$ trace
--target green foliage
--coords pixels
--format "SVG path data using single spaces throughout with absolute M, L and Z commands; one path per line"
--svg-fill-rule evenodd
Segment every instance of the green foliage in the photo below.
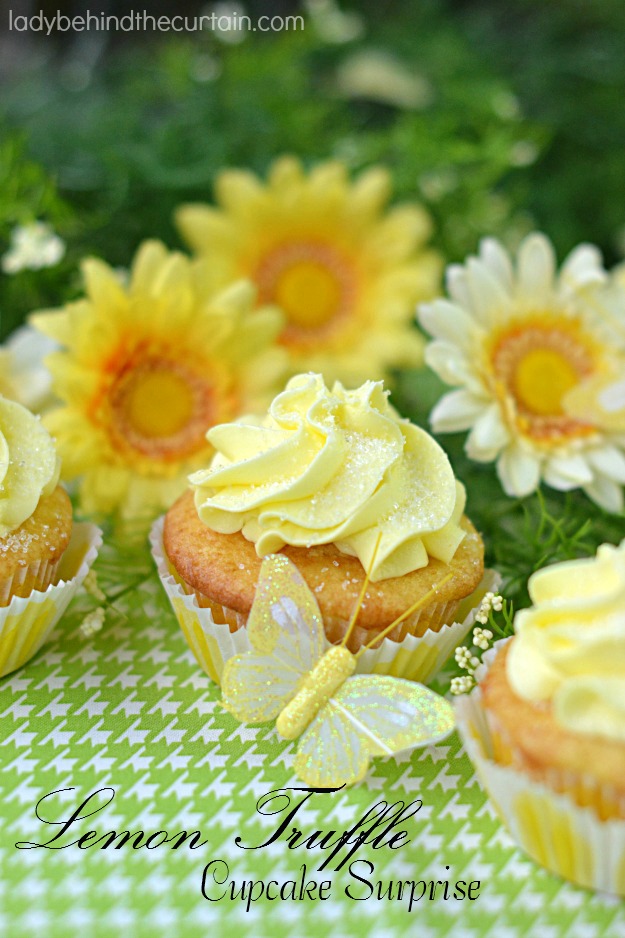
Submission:
M 27 224 L 36 219 L 46 219 L 60 232 L 68 234 L 72 228 L 72 211 L 59 195 L 54 180 L 42 165 L 26 157 L 26 141 L 24 135 L 20 132 L 8 135 L 0 144 L 0 249 L 3 253 L 8 248 L 12 229 L 16 226 Z M 28 271 L 12 276 L 0 275 L 0 337 L 6 335 L 20 322 L 25 311 L 43 305 L 53 293 L 65 293 L 68 274 L 67 265 L 54 270 Z
M 33 58 L 14 81 L 6 80 L 0 107 L 0 251 L 7 250 L 12 226 L 38 217 L 50 222 L 69 245 L 65 260 L 55 268 L 0 277 L 0 339 L 33 308 L 59 305 L 79 291 L 78 262 L 85 254 L 97 253 L 116 266 L 127 266 L 140 240 L 158 236 L 171 246 L 181 246 L 172 223 L 172 212 L 181 201 L 210 200 L 215 176 L 224 166 L 245 166 L 262 173 L 279 153 L 294 152 L 308 162 L 339 156 L 354 172 L 378 160 L 392 168 L 397 199 L 423 199 L 435 219 L 435 242 L 449 260 L 461 260 L 485 233 L 513 241 L 535 224 L 553 237 L 561 254 L 583 240 L 595 241 L 613 261 L 619 252 L 619 233 L 625 220 L 625 163 L 621 154 L 625 130 L 622 90 L 625 86 L 625 7 L 617 0 L 539 4 L 537 0 L 456 4 L 446 0 L 400 0 L 392 4 L 358 3 L 365 27 L 362 37 L 346 44 L 328 44 L 308 22 L 304 32 L 249 36 L 240 45 L 225 45 L 212 36 L 170 36 L 117 48 L 93 68 L 79 46 L 62 59 Z M 506 597 L 518 608 L 528 603 L 526 578 L 541 565 L 591 552 L 603 541 L 619 542 L 624 520 L 603 514 L 579 492 L 564 494 L 547 490 L 519 503 L 505 497 L 493 467 L 471 463 L 464 454 L 462 435 L 440 438 L 469 493 L 468 511 L 485 537 L 488 563 L 504 573 Z M 382 50 L 422 91 L 413 107 L 366 93 L 347 97 L 340 78 L 354 57 Z M 394 400 L 401 412 L 426 427 L 428 414 L 445 387 L 425 370 L 396 375 Z
M 26 139 L 29 159 L 40 163 L 42 178 L 53 178 L 70 214 L 63 219 L 68 235 L 68 263 L 94 252 L 115 266 L 126 266 L 141 239 L 158 236 L 171 246 L 181 246 L 171 220 L 174 208 L 183 201 L 210 201 L 215 174 L 225 166 L 245 166 L 262 173 L 279 153 L 294 152 L 308 162 L 339 156 L 355 171 L 380 160 L 394 172 L 397 199 L 425 200 L 435 219 L 437 244 L 448 258 L 462 258 L 484 233 L 513 237 L 529 226 L 519 193 L 525 171 L 514 163 L 523 147 L 538 151 L 549 131 L 520 117 L 511 85 L 466 41 L 461 24 L 440 3 L 406 4 L 381 26 L 373 15 L 360 40 L 335 46 L 322 40 L 310 22 L 304 31 L 249 36 L 239 45 L 220 44 L 214 36 L 171 36 L 115 50 L 94 70 L 76 53 L 61 64 L 45 58 L 6 84 L 0 106 L 0 132 L 7 140 Z M 341 70 L 355 56 L 382 49 L 395 67 L 413 76 L 425 90 L 416 109 L 371 100 L 369 96 L 347 97 L 340 83 Z M 3 333 L 35 305 L 59 305 L 77 286 L 65 267 L 62 277 L 42 275 L 40 290 L 12 290 L 10 278 L 0 277 L 0 308 L 10 313 L 1 326 Z M 57 217 L 48 204 L 34 199 L 30 212 L 52 221 Z M 19 281 L 30 284 L 30 276 L 22 273 Z M 0 220 L 4 215 L 0 189 Z

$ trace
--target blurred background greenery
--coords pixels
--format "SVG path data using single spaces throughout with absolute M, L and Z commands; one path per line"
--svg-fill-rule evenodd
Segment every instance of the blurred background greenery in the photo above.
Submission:
M 485 234 L 496 235 L 513 247 L 528 230 L 539 227 L 553 239 L 561 256 L 582 240 L 597 243 L 611 265 L 625 252 L 625 107 L 625 4 L 620 0 L 518 0 L 512 4 L 489 0 L 365 0 L 336 6 L 333 0 L 306 0 L 303 6 L 250 2 L 246 6 L 218 3 L 220 13 L 302 13 L 306 28 L 272 33 L 203 31 L 199 34 L 89 33 L 43 37 L 5 32 L 0 41 L 0 254 L 6 254 L 15 227 L 38 218 L 50 223 L 67 244 L 65 256 L 55 267 L 0 275 L 0 338 L 6 336 L 34 308 L 59 305 L 79 292 L 78 262 L 85 254 L 98 254 L 115 266 L 126 267 L 141 239 L 158 236 L 171 246 L 182 246 L 172 225 L 172 210 L 183 200 L 210 200 L 215 176 L 225 165 L 247 166 L 262 173 L 277 154 L 291 151 L 309 162 L 337 156 L 355 171 L 379 160 L 393 170 L 396 199 L 419 199 L 427 205 L 435 221 L 434 242 L 448 260 L 462 260 Z M 510 597 L 524 604 L 526 576 L 543 563 L 591 550 L 603 540 L 618 540 L 623 520 L 603 515 L 581 494 L 547 493 L 518 503 L 503 497 L 492 467 L 469 463 L 462 451 L 462 437 L 442 440 L 470 492 L 470 510 L 487 538 L 489 560 L 506 574 Z M 399 375 L 394 399 L 404 413 L 423 424 L 442 387 L 432 375 Z M 188 1 L 175 9 L 190 14 L 212 10 Z M 127 6 L 110 0 L 98 8 L 122 14 Z M 73 7 L 55 0 L 53 8 Z
M 309 0 L 304 7 L 218 4 L 217 11 L 303 13 L 305 29 L 268 33 L 94 33 L 42 36 L 5 31 L 1 44 L 0 149 L 0 253 L 6 252 L 14 226 L 38 217 L 51 223 L 68 245 L 62 264 L 42 271 L 0 275 L 0 332 L 4 337 L 32 308 L 59 304 L 77 289 L 76 262 L 87 253 L 97 253 L 115 265 L 126 266 L 141 238 L 159 236 L 172 246 L 180 245 L 172 223 L 172 209 L 183 200 L 210 200 L 214 176 L 225 165 L 249 166 L 262 173 L 275 155 L 288 150 L 310 161 L 336 156 L 355 170 L 380 160 L 394 172 L 397 199 L 422 199 L 435 217 L 437 245 L 449 260 L 462 259 L 484 234 L 496 234 L 512 244 L 534 225 L 548 232 L 561 254 L 583 239 L 597 243 L 611 262 L 621 257 L 625 214 L 625 110 L 621 104 L 625 81 L 625 5 L 619 0 L 544 2 L 520 0 L 513 4 L 451 0 L 370 0 L 337 7 L 329 0 Z M 212 9 L 188 2 L 183 11 L 190 14 Z

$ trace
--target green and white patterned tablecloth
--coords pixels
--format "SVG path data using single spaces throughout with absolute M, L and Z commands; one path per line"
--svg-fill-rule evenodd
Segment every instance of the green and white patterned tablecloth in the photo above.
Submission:
M 488 805 L 455 735 L 445 744 L 387 762 L 377 761 L 363 785 L 334 794 L 314 794 L 297 815 L 297 826 L 306 833 L 350 827 L 380 799 L 424 802 L 420 811 L 403 825 L 412 840 L 398 849 L 361 847 L 354 858 L 375 863 L 372 875 L 364 862 L 354 868 L 371 881 L 426 880 L 481 881 L 477 900 L 420 900 L 409 913 L 407 900 L 349 899 L 345 887 L 361 897 L 369 891 L 343 868 L 331 874 L 316 872 L 326 852 L 291 850 L 283 840 L 261 850 L 242 850 L 234 840 L 253 846 L 266 840 L 277 821 L 257 815 L 256 802 L 266 791 L 299 784 L 290 771 L 291 746 L 279 741 L 272 727 L 243 727 L 219 707 L 219 691 L 197 668 L 155 576 L 118 599 L 103 630 L 92 641 L 81 636 L 81 610 L 70 611 L 47 646 L 27 666 L 0 683 L 2 822 L 0 894 L 0 935 L 9 938 L 107 938 L 123 934 L 135 938 L 190 938 L 230 934 L 274 938 L 318 935 L 347 936 L 472 936 L 570 938 L 625 936 L 625 902 L 575 888 L 534 865 L 515 848 Z M 66 819 L 90 794 L 106 786 L 116 791 L 113 800 L 90 818 L 77 822 L 54 844 L 74 842 L 89 830 L 143 832 L 200 830 L 208 844 L 202 847 L 110 848 L 16 849 L 16 842 L 47 842 L 61 829 L 36 819 L 35 804 L 48 793 L 73 788 L 44 800 L 38 812 L 49 821 Z M 256 901 L 248 912 L 240 899 L 209 902 L 201 894 L 202 870 L 213 859 L 227 862 L 233 880 L 297 880 L 304 862 L 312 879 L 332 881 L 330 899 Z

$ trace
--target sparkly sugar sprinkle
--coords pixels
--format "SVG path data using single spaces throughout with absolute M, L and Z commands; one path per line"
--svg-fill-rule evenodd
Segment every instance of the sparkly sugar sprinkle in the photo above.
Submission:
M 55 545 L 49 538 L 50 529 L 49 525 L 40 525 L 38 531 L 29 530 L 29 526 L 27 524 L 8 534 L 0 540 L 0 555 L 27 554 L 33 543 L 41 542 L 43 547 L 53 549 Z

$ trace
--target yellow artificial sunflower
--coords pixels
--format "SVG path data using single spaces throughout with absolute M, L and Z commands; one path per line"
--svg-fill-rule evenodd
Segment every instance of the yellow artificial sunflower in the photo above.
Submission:
M 184 489 L 187 473 L 205 463 L 212 450 L 204 437 L 209 427 L 263 407 L 276 391 L 284 369 L 284 352 L 273 343 L 284 322 L 278 309 L 255 309 L 256 291 L 250 282 L 240 281 L 220 290 L 202 261 L 191 261 L 180 253 L 168 252 L 161 243 L 150 241 L 139 249 L 125 287 L 113 270 L 100 260 L 88 259 L 83 266 L 87 297 L 58 310 L 41 311 L 30 317 L 34 326 L 63 346 L 46 359 L 53 376 L 53 390 L 63 403 L 48 414 L 45 422 L 57 440 L 66 479 L 81 478 L 80 492 L 83 511 L 107 513 L 118 510 L 125 519 L 146 518 L 168 505 Z
M 345 166 L 338 162 L 322 163 L 306 175 L 298 159 L 284 157 L 274 162 L 266 185 L 250 172 L 230 170 L 220 173 L 216 186 L 217 207 L 185 204 L 175 215 L 181 232 L 193 250 L 206 259 L 220 283 L 239 277 L 250 278 L 258 287 L 259 301 L 281 307 L 287 319 L 279 340 L 289 353 L 292 373 L 307 370 L 323 373 L 326 381 L 339 380 L 346 384 L 359 384 L 364 380 L 383 377 L 388 367 L 421 365 L 423 341 L 413 326 L 415 303 L 435 295 L 441 270 L 439 255 L 423 247 L 431 230 L 428 214 L 418 205 L 403 205 L 384 211 L 391 192 L 388 172 L 375 166 L 350 184 Z

